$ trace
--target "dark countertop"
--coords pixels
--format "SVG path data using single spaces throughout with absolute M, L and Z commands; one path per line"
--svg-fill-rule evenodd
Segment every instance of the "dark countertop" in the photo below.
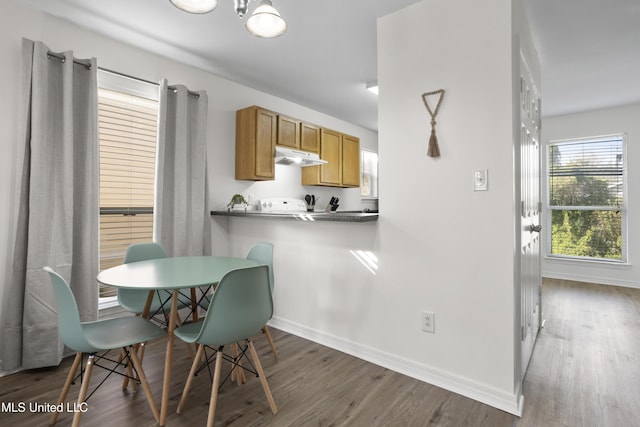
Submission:
M 256 218 L 279 219 L 305 221 L 323 221 L 346 222 L 366 222 L 378 220 L 378 213 L 368 213 L 357 211 L 315 212 L 284 214 L 260 213 L 262 212 L 253 210 L 245 211 L 239 211 L 215 210 L 210 212 L 212 216 L 226 216 L 250 218 Z

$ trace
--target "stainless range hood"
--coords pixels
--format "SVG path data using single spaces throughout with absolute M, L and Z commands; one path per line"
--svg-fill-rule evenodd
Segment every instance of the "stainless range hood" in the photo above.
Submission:
M 325 164 L 328 162 L 324 160 L 321 160 L 318 154 L 305 151 L 276 146 L 275 153 L 275 164 L 288 165 L 300 167 L 304 167 Z

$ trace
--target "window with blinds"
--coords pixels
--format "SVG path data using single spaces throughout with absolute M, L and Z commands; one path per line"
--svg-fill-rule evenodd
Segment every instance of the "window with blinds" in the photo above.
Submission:
M 152 241 L 153 229 L 154 184 L 158 111 L 158 101 L 141 95 L 134 90 L 127 90 L 131 82 L 124 80 L 121 86 L 112 83 L 120 76 L 109 75 L 107 80 L 112 82 L 99 89 L 100 194 L 100 270 L 122 264 L 126 248 L 133 243 Z M 100 298 L 116 296 L 115 288 L 104 287 L 100 289 Z
M 547 148 L 548 221 L 548 255 L 616 261 L 626 261 L 626 245 L 625 241 L 626 221 L 625 152 L 625 138 L 624 134 L 577 140 L 551 142 Z

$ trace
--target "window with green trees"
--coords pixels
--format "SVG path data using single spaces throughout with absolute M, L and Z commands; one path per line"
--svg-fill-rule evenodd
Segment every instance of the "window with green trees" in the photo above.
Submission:
M 558 141 L 550 143 L 547 148 L 548 219 L 550 223 L 548 227 L 548 255 L 626 262 L 625 229 L 626 231 L 624 134 L 603 137 L 566 141 Z

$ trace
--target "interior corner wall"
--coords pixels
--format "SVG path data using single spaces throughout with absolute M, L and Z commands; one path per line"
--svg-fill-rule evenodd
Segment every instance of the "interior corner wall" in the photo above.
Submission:
M 411 345 L 405 357 L 419 361 L 430 371 L 445 372 L 464 380 L 466 386 L 459 392 L 514 413 L 518 412 L 515 392 L 514 273 L 515 208 L 514 203 L 514 162 L 512 96 L 512 12 L 510 0 L 461 0 L 449 1 L 425 0 L 378 20 L 379 138 L 380 168 L 380 262 L 388 265 L 387 276 L 381 278 L 401 302 L 393 312 L 398 335 L 406 338 Z M 430 130 L 430 117 L 421 98 L 422 93 L 445 88 L 445 97 L 436 120 L 441 157 L 436 159 L 426 156 Z M 418 319 L 421 309 L 435 312 L 436 334 L 423 334 L 410 319 Z M 488 191 L 474 191 L 473 177 L 476 170 L 488 170 Z M 437 99 L 428 99 L 433 108 Z M 400 326 L 398 319 L 404 319 L 407 323 Z M 450 382 L 443 386 L 452 389 Z
M 542 262 L 542 274 L 547 277 L 636 288 L 640 287 L 640 229 L 634 220 L 640 210 L 640 181 L 637 175 L 640 168 L 640 103 L 578 113 L 543 118 L 542 135 L 543 148 L 542 177 L 543 199 L 545 208 L 548 206 L 548 194 L 546 186 L 546 146 L 552 141 L 567 139 L 592 137 L 623 133 L 627 135 L 626 150 L 627 215 L 629 219 L 626 237 L 628 249 L 628 262 L 624 264 L 564 260 L 545 257 Z M 543 238 L 543 252 L 547 254 L 548 234 L 544 233 Z M 544 210 L 543 225 L 548 224 L 548 216 Z

